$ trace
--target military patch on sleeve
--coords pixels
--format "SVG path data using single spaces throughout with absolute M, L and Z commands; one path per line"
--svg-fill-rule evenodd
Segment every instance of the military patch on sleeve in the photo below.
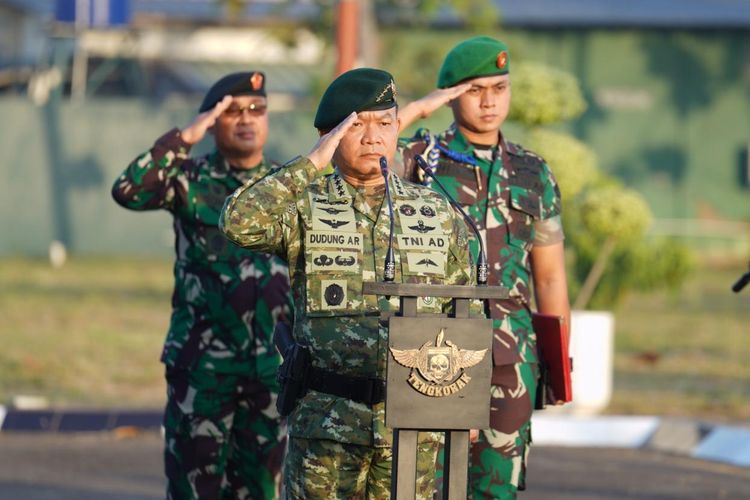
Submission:
M 438 252 L 406 252 L 408 270 L 413 273 L 437 275 L 444 276 L 446 264 L 446 253 Z
M 348 273 L 358 273 L 360 269 L 360 265 L 358 260 L 359 252 L 319 250 L 311 252 L 312 264 L 310 269 L 312 272 L 323 271 L 332 271 Z
M 339 309 L 345 309 L 347 302 L 347 280 L 321 280 L 321 301 L 322 309 L 326 310 Z
M 306 247 L 311 249 L 316 248 L 354 249 L 361 252 L 363 248 L 363 242 L 361 234 L 354 232 L 315 231 L 309 231 L 306 235 Z
M 400 250 L 426 250 L 430 251 L 440 250 L 444 251 L 448 249 L 449 245 L 448 237 L 440 234 L 434 235 L 406 235 L 402 234 L 397 236 L 398 245 Z
M 325 198 L 311 193 L 310 198 L 312 209 L 312 220 L 313 230 L 318 231 L 345 231 L 352 232 L 356 231 L 356 226 L 354 210 L 348 203 L 334 202 L 328 202 Z

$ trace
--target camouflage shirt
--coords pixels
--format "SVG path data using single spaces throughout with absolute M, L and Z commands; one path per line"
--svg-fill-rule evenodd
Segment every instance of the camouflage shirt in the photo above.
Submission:
M 559 219 L 561 211 L 561 201 L 559 189 L 550 169 L 541 158 L 513 143 L 505 142 L 500 135 L 500 146 L 484 150 L 469 143 L 454 126 L 433 138 L 435 142 L 429 162 L 439 180 L 475 221 L 485 243 L 490 271 L 488 284 L 506 286 L 516 301 L 489 301 L 490 315 L 494 320 L 493 362 L 497 366 L 521 362 L 537 362 L 536 339 L 531 325 L 530 302 L 530 253 L 535 237 L 535 222 Z M 405 178 L 424 182 L 413 156 L 422 153 L 427 149 L 429 132 L 421 128 L 412 138 L 400 140 L 399 149 Z M 472 240 L 472 252 L 478 252 L 477 242 Z
M 227 200 L 221 224 L 228 237 L 242 246 L 275 253 L 289 261 L 295 308 L 294 336 L 301 342 L 310 346 L 314 366 L 348 376 L 385 379 L 387 339 L 387 324 L 380 320 L 381 311 L 397 311 L 399 304 L 396 296 L 389 299 L 362 294 L 363 281 L 382 281 L 390 221 L 394 221 L 394 248 L 396 256 L 396 282 L 465 284 L 472 282 L 465 222 L 457 216 L 442 196 L 429 189 L 403 181 L 392 173 L 388 179 L 395 217 L 390 217 L 387 203 L 365 199 L 363 193 L 346 183 L 338 173 L 317 176 L 316 169 L 308 159 L 300 158 L 253 186 L 245 186 Z M 289 416 L 290 435 L 310 439 L 325 439 L 360 445 L 386 447 L 391 445 L 391 432 L 384 426 L 384 403 L 369 405 L 310 390 Z M 419 299 L 418 309 L 422 312 L 441 312 L 445 306 L 444 300 Z
M 274 371 L 280 361 L 270 339 L 277 318 L 289 314 L 291 306 L 287 265 L 280 259 L 270 255 L 246 250 L 229 242 L 218 229 L 219 214 L 226 198 L 241 185 L 254 182 L 266 175 L 272 168 L 265 160 L 253 169 L 236 169 L 231 167 L 218 151 L 197 159 L 187 158 L 190 146 L 182 140 L 178 130 L 174 129 L 157 140 L 152 148 L 135 159 L 115 182 L 112 191 L 114 199 L 124 207 L 135 210 L 167 209 L 173 216 L 176 257 L 174 268 L 175 285 L 172 297 L 173 312 L 161 359 L 169 367 L 204 369 L 227 373 L 241 373 L 249 370 L 250 362 L 263 360 L 266 368 Z

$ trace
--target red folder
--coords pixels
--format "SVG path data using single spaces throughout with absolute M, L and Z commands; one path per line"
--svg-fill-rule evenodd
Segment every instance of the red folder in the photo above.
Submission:
M 533 327 L 536 334 L 540 361 L 546 365 L 549 386 L 554 396 L 554 400 L 568 402 L 572 401 L 571 362 L 568 350 L 569 339 L 568 326 L 561 316 L 534 313 L 532 317 Z

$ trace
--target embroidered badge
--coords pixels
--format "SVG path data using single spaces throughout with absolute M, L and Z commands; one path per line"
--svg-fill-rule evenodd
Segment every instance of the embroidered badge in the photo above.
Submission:
M 445 275 L 446 254 L 441 252 L 407 252 L 406 257 L 407 257 L 408 271 L 413 273 L 439 275 Z
M 496 64 L 499 69 L 504 69 L 507 64 L 508 55 L 506 51 L 501 51 L 498 55 L 497 57 Z
M 393 100 L 396 98 L 397 94 L 395 83 L 392 79 L 383 89 L 376 99 L 376 103 L 383 102 L 389 100 Z M 390 98 L 388 94 L 390 90 Z
M 345 304 L 346 294 L 346 281 L 340 280 L 324 280 L 321 282 L 322 286 L 322 290 L 324 309 L 335 309 L 342 308 L 342 304 Z
M 250 80 L 250 84 L 253 91 L 257 91 L 261 89 L 263 84 L 263 76 L 262 74 L 258 72 L 254 72 L 251 77 Z
M 429 341 L 425 343 L 418 349 L 401 349 L 389 348 L 394 360 L 401 365 L 412 369 L 407 381 L 414 389 L 425 395 L 435 397 L 443 397 L 456 393 L 468 385 L 471 379 L 464 369 L 477 365 L 485 356 L 488 350 L 471 350 L 461 349 L 449 339 L 444 342 L 445 330 L 441 329 L 436 338 L 434 345 Z
M 358 253 L 354 252 L 318 251 L 312 251 L 311 254 L 312 263 L 310 272 L 327 271 L 334 271 L 348 273 L 355 272 L 359 272 L 359 264 L 357 260 Z
M 412 216 L 416 214 L 416 209 L 412 205 L 406 204 L 402 204 L 399 208 L 400 213 L 406 216 Z
M 320 218 L 319 221 L 335 229 L 350 223 L 351 221 L 340 220 L 330 219 L 324 219 Z
M 433 226 L 428 226 L 420 219 L 415 226 L 407 226 L 412 230 L 416 231 L 419 233 L 426 233 L 432 231 L 437 227 Z
M 424 205 L 420 207 L 420 213 L 424 216 L 429 218 L 433 217 L 437 214 L 436 213 L 434 208 L 428 205 Z
M 316 248 L 355 249 L 361 251 L 363 247 L 363 242 L 362 237 L 359 233 L 349 232 L 311 231 L 306 234 L 306 246 L 309 248 L 315 247 Z

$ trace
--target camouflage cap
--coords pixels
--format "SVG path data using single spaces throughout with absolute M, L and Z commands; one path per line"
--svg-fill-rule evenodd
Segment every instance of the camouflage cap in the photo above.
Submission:
M 370 68 L 360 68 L 345 72 L 336 78 L 326 90 L 319 104 L 313 126 L 320 130 L 331 130 L 353 112 L 383 110 L 396 106 L 396 88 L 392 75 L 384 70 Z
M 200 112 L 204 112 L 214 107 L 224 96 L 229 95 L 235 96 L 244 95 L 249 95 L 266 96 L 265 85 L 265 77 L 264 73 L 255 71 L 256 72 L 240 72 L 227 75 L 223 77 L 211 86 L 204 98 L 199 110 Z
M 486 36 L 480 36 L 468 39 L 458 44 L 447 54 L 439 73 L 437 83 L 437 88 L 445 88 L 453 86 L 465 80 L 472 78 L 496 75 L 503 75 L 509 73 L 510 57 L 507 45 L 503 42 Z

